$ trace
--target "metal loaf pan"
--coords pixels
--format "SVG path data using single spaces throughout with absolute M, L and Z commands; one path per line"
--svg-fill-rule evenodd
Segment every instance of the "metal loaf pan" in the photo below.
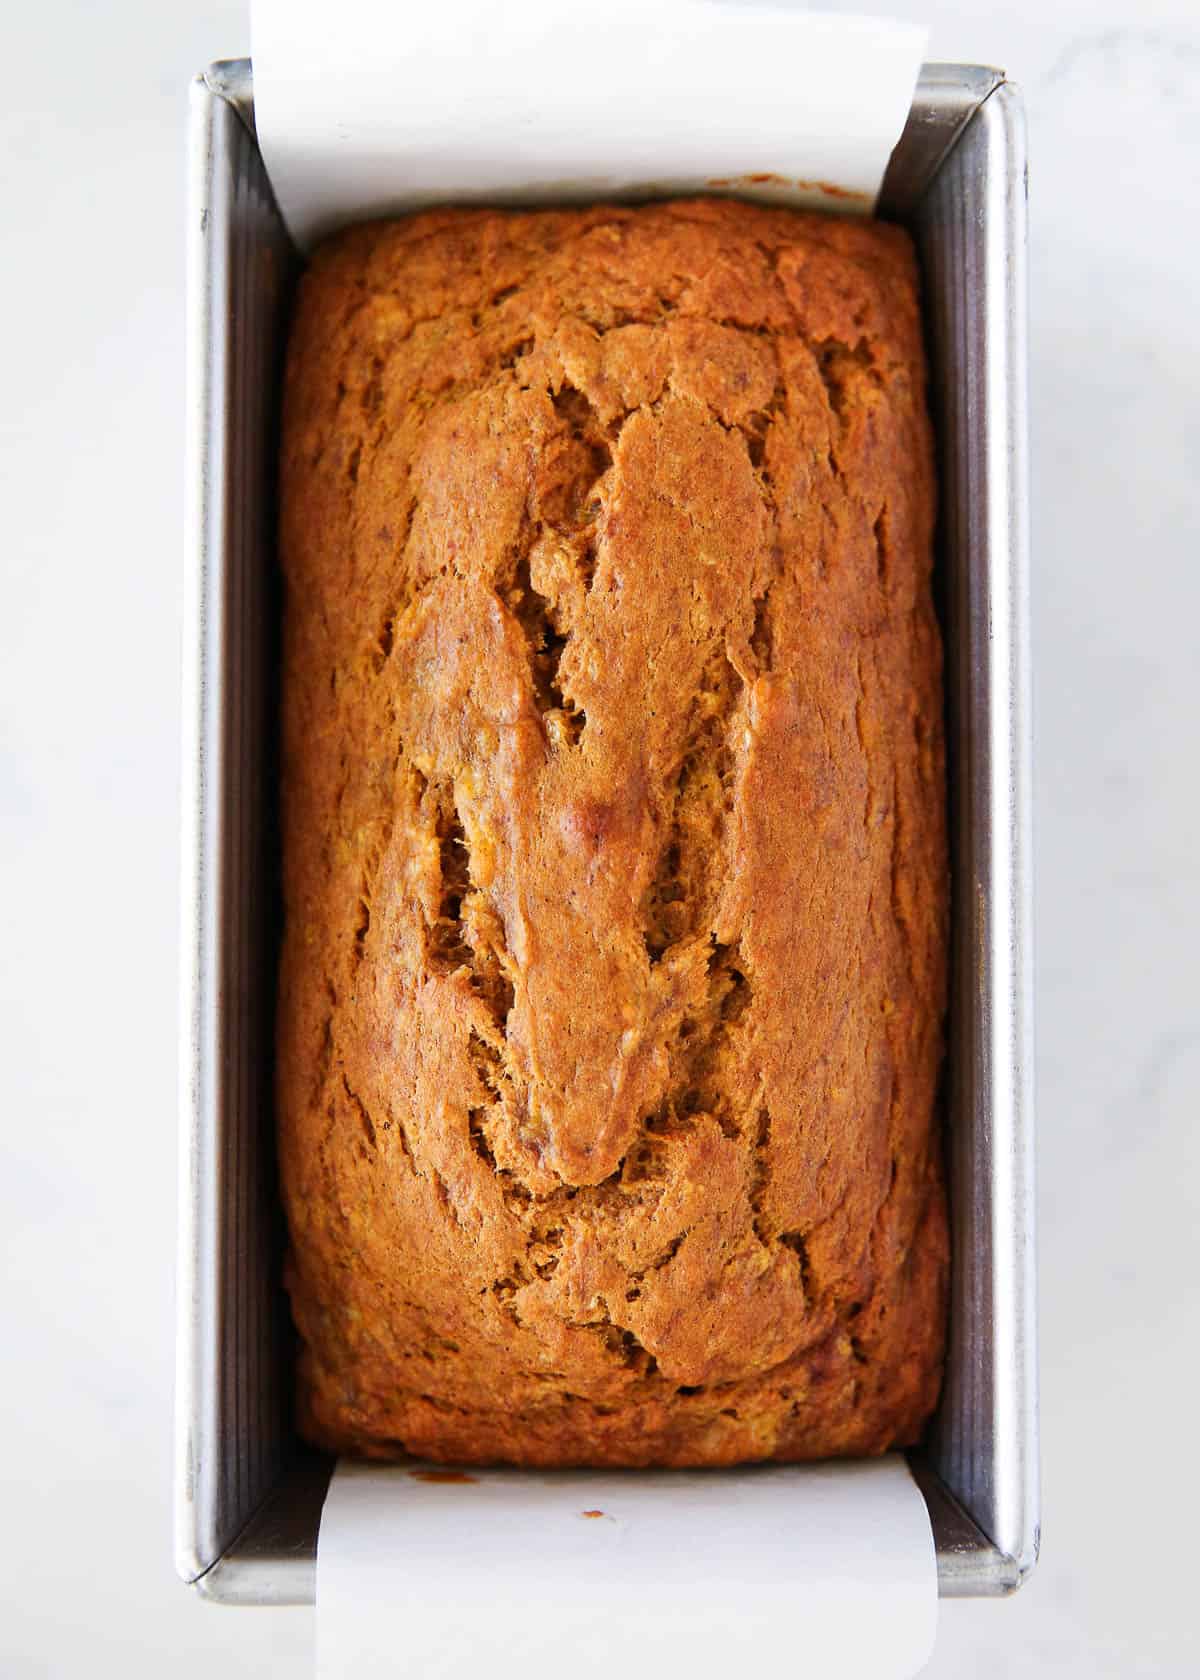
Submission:
M 312 1602 L 318 1519 L 330 1465 L 297 1444 L 290 1427 L 291 1339 L 282 1291 L 271 1094 L 273 981 L 277 939 L 273 775 L 277 619 L 273 548 L 277 378 L 292 284 L 301 264 L 278 214 L 256 140 L 250 65 L 244 61 L 211 65 L 192 85 L 189 220 L 189 435 L 184 656 L 181 1258 L 178 1319 L 177 1561 L 180 1574 L 209 1598 L 251 1605 Z M 1026 441 L 1025 154 L 1020 96 L 999 72 L 973 66 L 927 65 L 887 175 L 880 211 L 910 226 L 921 249 L 940 461 L 939 593 L 947 650 L 955 920 L 948 1092 L 954 1255 L 949 1361 L 943 1398 L 926 1446 L 912 1460 L 931 1512 L 943 1596 L 999 1595 L 1015 1590 L 1033 1566 L 1038 1548 L 1038 1462 L 1034 1335 Z

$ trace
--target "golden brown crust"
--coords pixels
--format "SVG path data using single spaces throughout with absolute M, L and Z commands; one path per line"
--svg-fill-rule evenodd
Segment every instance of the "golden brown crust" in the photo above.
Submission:
M 887 226 L 709 200 L 534 214 L 443 212 L 350 230 L 319 250 L 302 284 L 287 368 L 283 454 L 285 931 L 279 1026 L 280 1139 L 305 1434 L 337 1450 L 542 1464 L 705 1464 L 871 1452 L 913 1440 L 936 1400 L 942 1357 L 947 1238 L 934 1102 L 941 1046 L 947 905 L 939 642 L 929 589 L 933 490 L 914 264 L 907 237 Z

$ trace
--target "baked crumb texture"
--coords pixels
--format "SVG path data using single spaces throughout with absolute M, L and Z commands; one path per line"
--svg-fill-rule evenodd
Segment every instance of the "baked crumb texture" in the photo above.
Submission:
M 934 1098 L 942 1043 L 947 905 L 939 640 L 928 587 L 934 500 L 914 262 L 908 238 L 894 227 L 709 201 L 548 213 L 443 212 L 353 229 L 320 249 L 302 283 L 287 364 L 281 510 L 286 599 L 283 784 L 286 921 L 279 1016 L 278 1091 L 290 1293 L 301 1338 L 299 1423 L 313 1442 L 358 1454 L 552 1465 L 700 1465 L 876 1452 L 915 1439 L 938 1396 L 948 1247 Z

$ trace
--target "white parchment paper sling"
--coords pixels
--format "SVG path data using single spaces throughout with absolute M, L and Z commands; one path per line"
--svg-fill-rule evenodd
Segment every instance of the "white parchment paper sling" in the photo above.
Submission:
M 419 5 L 391 0 L 254 0 L 252 15 L 256 117 L 260 142 L 281 209 L 302 245 L 347 219 L 444 203 L 595 199 L 641 192 L 704 192 L 722 180 L 751 195 L 834 208 L 870 209 L 909 110 L 926 34 L 912 24 L 807 12 L 787 5 L 705 0 L 448 0 Z
M 911 103 L 926 32 L 905 24 L 728 0 L 460 0 L 419 6 L 399 0 L 253 0 L 255 121 L 279 205 L 302 247 L 348 220 L 450 202 L 521 203 L 719 191 L 842 210 L 870 210 Z M 318 1668 L 321 1679 L 516 1680 L 539 1674 L 736 1680 L 740 1667 L 841 1680 L 896 1680 L 919 1673 L 933 1646 L 937 1608 L 936 1563 L 925 1505 L 901 1457 L 874 1463 L 701 1472 L 548 1475 L 474 1470 L 466 1480 L 426 1479 L 409 1468 L 339 1464 L 322 1514 L 317 1565 Z
M 439 1472 L 339 1463 L 322 1516 L 317 1565 L 317 1635 L 319 1680 L 480 1680 L 521 1680 L 550 1675 L 566 1680 L 736 1680 L 744 1670 L 803 1680 L 898 1680 L 918 1674 L 933 1649 L 937 1611 L 936 1562 L 927 1511 L 901 1456 L 871 1462 L 699 1472 L 558 1473 L 471 1471 L 460 1481 Z

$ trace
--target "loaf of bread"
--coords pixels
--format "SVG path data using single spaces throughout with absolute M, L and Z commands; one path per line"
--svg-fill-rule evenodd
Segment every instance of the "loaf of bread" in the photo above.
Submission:
M 942 1365 L 948 1245 L 935 1099 L 942 1051 L 947 907 L 940 644 L 929 587 L 934 498 L 915 267 L 907 235 L 883 224 L 707 200 L 533 213 L 446 211 L 351 229 L 319 249 L 301 284 L 287 361 L 282 451 L 284 936 L 277 1040 L 280 1143 L 303 1434 L 338 1452 L 539 1465 L 710 1465 L 876 1452 L 915 1440 L 936 1401 Z

